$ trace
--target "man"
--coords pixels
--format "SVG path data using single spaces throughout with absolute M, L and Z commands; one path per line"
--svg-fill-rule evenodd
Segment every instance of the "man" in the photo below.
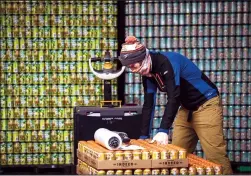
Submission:
M 175 52 L 151 52 L 133 36 L 130 36 L 125 39 L 119 58 L 122 64 L 130 68 L 132 72 L 141 74 L 142 75 L 144 90 L 144 102 L 142 115 L 143 117 L 141 129 L 141 138 L 149 138 L 149 131 L 154 112 L 156 94 L 157 88 L 161 91 L 166 92 L 168 97 L 166 106 L 159 131 L 153 138 L 153 140 L 161 144 L 167 144 L 169 129 L 174 121 L 173 144 L 185 148 L 189 153 L 193 152 L 199 139 L 208 160 L 223 165 L 223 174 L 232 174 L 231 166 L 226 154 L 226 146 L 223 135 L 223 131 L 222 108 L 220 102 L 219 93 L 216 86 L 204 75 L 194 63 L 184 56 Z

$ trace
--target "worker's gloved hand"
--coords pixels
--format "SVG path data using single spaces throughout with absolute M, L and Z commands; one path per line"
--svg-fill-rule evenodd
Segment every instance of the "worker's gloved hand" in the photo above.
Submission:
M 157 144 L 161 144 L 165 145 L 168 144 L 168 134 L 164 132 L 158 132 L 153 138 L 151 142 L 155 142 L 156 140 Z

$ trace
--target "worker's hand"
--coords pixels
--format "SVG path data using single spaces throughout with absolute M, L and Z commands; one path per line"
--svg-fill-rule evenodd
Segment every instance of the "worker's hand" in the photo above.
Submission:
M 153 138 L 151 142 L 155 142 L 156 140 L 157 144 L 161 144 L 164 145 L 168 144 L 168 137 L 167 133 L 163 132 L 158 132 Z

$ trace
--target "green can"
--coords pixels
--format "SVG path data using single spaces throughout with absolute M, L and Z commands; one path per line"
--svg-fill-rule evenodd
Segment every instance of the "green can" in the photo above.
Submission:
M 12 107 L 13 107 L 12 97 L 11 96 L 7 96 L 7 104 L 6 102 L 7 107 L 11 108 Z
M 65 128 L 65 120 L 63 119 L 59 119 L 58 122 L 58 126 L 59 130 L 64 130 Z
M 33 143 L 27 143 L 27 152 L 29 153 L 33 153 Z
M 39 164 L 45 164 L 45 154 L 39 154 Z
M 65 149 L 65 152 L 71 152 L 71 144 L 72 143 L 68 142 L 63 143 L 65 144 L 65 148 L 64 146 Z
M 39 153 L 39 143 L 35 142 L 34 144 L 33 142 L 33 153 Z
M 32 159 L 32 161 L 33 159 L 32 164 L 36 165 L 39 164 L 39 154 L 33 154 Z
M 19 39 L 17 38 L 15 38 L 13 42 L 13 49 L 19 49 Z
M 7 137 L 6 136 L 6 132 L 4 131 L 0 131 L 0 142 L 5 142 Z
M 40 131 L 42 130 L 38 131 L 38 141 L 44 141 L 45 137 L 44 135 L 44 131 Z
M 15 119 L 13 125 L 14 123 L 13 128 L 15 130 L 20 130 L 20 125 L 21 127 L 20 122 L 18 119 Z M 15 113 L 13 112 L 12 110 L 13 114 Z M 13 135 L 14 137 L 14 134 Z M 18 137 L 18 134 L 17 135 Z
M 21 144 L 20 142 L 21 153 L 25 154 L 26 152 L 27 154 L 27 143 L 23 142 Z
M 40 120 L 36 119 L 33 120 L 34 126 L 34 130 L 39 130 L 40 128 Z M 37 112 L 36 114 L 38 114 Z
M 58 145 L 58 152 L 60 153 L 64 153 L 65 151 L 65 146 L 64 142 L 59 142 Z
M 69 131 L 70 137 L 70 141 L 73 141 L 74 140 L 73 135 L 73 131 Z
M 21 154 L 20 157 L 20 165 L 26 165 L 26 154 Z
M 27 119 L 26 124 L 26 129 L 28 130 L 32 130 L 34 125 L 33 122 L 33 120 L 29 119 Z
M 13 162 L 14 158 L 13 154 L 8 154 L 7 157 L 7 165 L 13 165 Z
M 30 131 L 26 131 L 25 134 L 25 141 L 28 142 L 32 141 L 32 132 Z
M 18 64 L 15 60 L 12 64 L 12 66 L 13 72 L 17 73 L 18 71 Z M 13 76 L 14 76 L 14 75 L 13 74 Z M 16 75 L 15 74 L 15 76 L 16 76 Z
M 65 164 L 65 155 L 61 153 L 59 154 L 58 155 L 58 164 Z
M 37 131 L 32 131 L 31 138 L 32 141 L 37 141 L 38 135 Z
M 14 143 L 13 144 L 13 149 L 14 153 L 18 154 L 19 153 L 21 152 L 21 144 L 18 142 Z
M 45 164 L 51 164 L 52 163 L 51 160 L 51 154 L 47 153 L 46 155 L 45 153 Z
M 19 131 L 19 141 L 21 142 L 25 142 L 26 140 L 26 134 L 25 133 L 27 132 L 23 131 Z
M 57 141 L 64 141 L 64 131 L 60 130 L 58 130 L 57 133 Z
M 67 153 L 65 155 L 65 164 L 72 164 L 72 161 L 71 154 Z
M 66 142 L 70 141 L 70 136 L 69 131 L 65 130 L 64 133 L 64 141 Z
M 20 155 L 18 154 L 14 154 L 13 159 L 14 157 L 13 162 L 13 164 L 16 165 L 20 165 Z
M 51 128 L 51 119 L 46 119 L 45 122 L 45 130 L 50 130 Z
M 51 160 L 52 164 L 58 164 L 58 154 L 57 153 L 53 153 L 51 157 Z
M 0 148 L 1 154 L 6 154 L 7 152 L 7 147 L 6 143 L 2 142 L 0 144 Z
M 3 165 L 7 165 L 7 155 L 6 154 L 2 154 L 1 156 L 0 154 L 0 164 Z
M 12 137 L 13 135 L 12 140 L 14 142 L 18 142 L 19 140 L 19 135 L 18 131 L 13 131 Z
M 0 120 L 0 124 L 1 130 L 5 131 L 6 129 L 7 131 L 8 125 L 7 120 Z
M 33 163 L 33 158 L 32 154 L 28 154 L 26 155 L 27 157 L 27 161 L 26 159 L 27 163 L 26 161 L 27 165 L 32 165 Z
M 46 153 L 50 153 L 51 151 L 51 142 L 46 142 L 45 145 L 45 151 Z
M 57 141 L 57 131 L 53 130 L 52 132 L 51 130 L 51 141 Z
M 44 131 L 44 141 L 50 141 L 50 131 Z
M 40 123 L 39 121 L 40 125 L 40 130 L 45 130 L 45 120 L 44 119 L 40 119 Z
M 39 143 L 39 153 L 45 153 L 45 149 L 46 145 L 44 142 L 40 142 L 42 143 Z
M 57 142 L 53 142 L 51 145 L 51 152 L 57 152 L 58 150 L 58 143 Z
M 12 142 L 12 131 L 7 131 L 6 134 L 7 138 L 7 142 Z
M 7 115 L 6 110 L 5 108 L 1 108 L 0 111 L 1 119 L 7 119 Z M 0 127 L 1 126 L 1 130 L 3 130 L 2 126 L 3 127 L 1 123 Z M 7 127 L 5 124 L 5 129 L 7 129 Z M 1 120 L 0 123 L 2 122 Z M 5 123 L 7 123 L 6 121 Z

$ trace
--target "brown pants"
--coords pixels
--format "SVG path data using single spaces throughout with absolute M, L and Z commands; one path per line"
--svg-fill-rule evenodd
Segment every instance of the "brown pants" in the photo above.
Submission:
M 181 147 L 187 149 L 188 153 L 192 153 L 194 151 L 199 138 L 202 148 L 205 153 L 207 160 L 223 165 L 223 174 L 232 174 L 232 171 L 229 159 L 228 159 L 226 151 L 226 145 L 223 134 L 223 125 L 222 108 L 220 102 L 220 97 L 216 97 L 207 101 L 207 102 L 200 106 L 198 110 L 193 112 L 192 118 L 190 122 L 187 122 L 188 116 L 189 111 L 182 107 L 180 109 L 174 122 L 173 144 Z

